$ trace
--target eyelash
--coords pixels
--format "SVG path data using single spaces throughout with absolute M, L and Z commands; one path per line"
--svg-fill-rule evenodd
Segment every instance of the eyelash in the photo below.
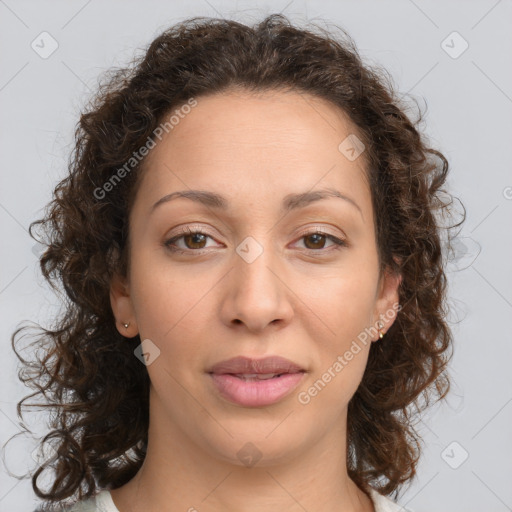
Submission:
M 212 238 L 209 234 L 201 231 L 187 228 L 163 243 L 167 249 L 174 253 L 182 254 L 197 253 L 202 254 L 202 252 L 208 249 L 189 249 L 183 250 L 172 245 L 173 243 L 187 235 L 193 235 L 200 234 Z M 308 236 L 314 235 L 316 234 L 324 236 L 336 245 L 333 250 L 339 250 L 344 247 L 348 247 L 347 242 L 317 228 L 315 231 L 304 231 L 300 233 L 299 240 Z M 326 251 L 330 249 L 305 249 L 314 253 Z

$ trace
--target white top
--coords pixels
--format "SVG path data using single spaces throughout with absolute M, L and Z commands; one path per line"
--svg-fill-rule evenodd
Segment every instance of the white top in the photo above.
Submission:
M 72 507 L 68 512 L 119 512 L 112 499 L 110 492 L 107 490 L 101 490 L 95 497 L 79 502 Z M 408 512 L 408 510 L 375 490 L 371 487 L 370 491 L 373 504 L 376 512 Z

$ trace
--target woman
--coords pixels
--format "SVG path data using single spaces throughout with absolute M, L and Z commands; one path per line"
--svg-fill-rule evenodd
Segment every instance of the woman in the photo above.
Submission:
M 133 67 L 115 72 L 80 119 L 70 173 L 58 186 L 45 218 L 36 222 L 46 228 L 48 248 L 41 258 L 41 268 L 49 282 L 61 281 L 69 300 L 55 330 L 45 330 L 38 341 L 41 357 L 35 373 L 20 373 L 53 412 L 51 429 L 44 441 L 54 452 L 32 475 L 34 490 L 48 504 L 68 505 L 69 510 L 118 512 L 262 510 L 371 512 L 403 510 L 395 501 L 402 486 L 414 477 L 421 447 L 410 413 L 446 396 L 450 385 L 446 371 L 452 339 L 445 318 L 446 286 L 438 215 L 449 207 L 440 197 L 449 167 L 444 155 L 430 147 L 404 112 L 385 74 L 364 66 L 350 38 L 293 26 L 283 15 L 271 15 L 253 28 L 232 21 L 195 18 L 175 25 L 155 39 Z M 42 489 L 38 478 L 51 474 L 51 487 Z

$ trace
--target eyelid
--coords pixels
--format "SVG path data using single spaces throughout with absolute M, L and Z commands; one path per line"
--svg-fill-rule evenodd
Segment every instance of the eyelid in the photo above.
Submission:
M 346 236 L 342 231 L 341 237 L 333 234 L 326 230 L 324 225 L 313 225 L 303 229 L 297 233 L 297 237 L 305 236 L 311 234 L 320 233 L 326 235 L 335 236 L 344 240 L 346 240 Z M 207 228 L 205 229 L 204 225 L 193 225 L 187 225 L 179 230 L 173 234 L 168 236 L 168 238 L 172 238 L 179 235 L 188 234 L 200 231 L 202 234 L 206 234 L 214 238 L 216 237 Z
M 201 225 L 187 225 L 187 226 L 180 228 L 175 232 L 165 237 L 164 245 L 166 245 L 173 240 L 178 239 L 186 235 L 194 234 L 198 233 L 203 234 L 216 241 L 216 236 L 211 233 L 208 229 Z M 193 252 L 198 252 L 201 250 L 196 250 Z
M 333 242 L 334 246 L 329 249 L 304 249 L 308 251 L 320 253 L 326 253 L 338 249 L 349 246 L 344 232 L 341 236 L 332 235 L 324 226 L 308 226 L 307 228 L 303 228 L 295 237 L 295 243 L 303 238 L 316 234 L 322 235 Z M 181 249 L 172 246 L 171 242 L 181 238 L 186 235 L 193 234 L 202 234 L 216 241 L 215 236 L 210 233 L 204 226 L 198 225 L 187 225 L 165 239 L 164 246 L 173 251 L 173 252 L 184 253 L 195 253 L 200 254 L 204 251 L 207 251 L 211 248 L 195 249 Z
M 335 235 L 329 231 L 322 225 L 313 225 L 303 229 L 298 233 L 299 237 L 305 236 L 311 234 L 320 233 L 324 235 L 332 236 L 341 240 L 346 241 L 346 236 L 342 231 L 340 235 Z M 340 231 L 338 227 L 339 232 Z

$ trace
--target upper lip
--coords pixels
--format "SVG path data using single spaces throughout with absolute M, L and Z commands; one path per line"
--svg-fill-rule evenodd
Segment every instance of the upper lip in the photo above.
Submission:
M 211 367 L 208 373 L 221 374 L 271 374 L 296 373 L 305 371 L 301 366 L 285 358 L 278 356 L 270 356 L 260 359 L 255 359 L 243 356 L 238 356 L 233 358 L 219 362 Z

